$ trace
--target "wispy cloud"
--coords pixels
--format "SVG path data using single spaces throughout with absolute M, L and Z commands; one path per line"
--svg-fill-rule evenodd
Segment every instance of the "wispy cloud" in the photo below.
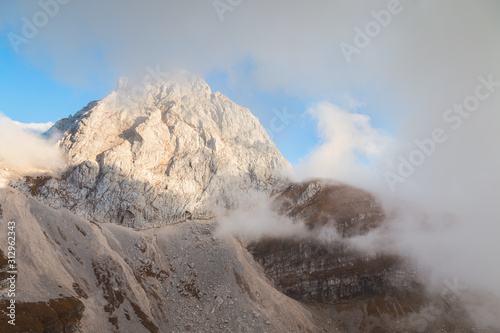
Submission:
M 43 133 L 49 130 L 54 124 L 53 122 L 41 123 L 23 123 L 16 121 L 12 121 L 13 124 L 17 127 L 25 131 L 36 133 Z
M 244 237 L 251 240 L 259 239 L 263 237 L 275 237 L 280 238 L 301 237 L 307 235 L 308 231 L 304 224 L 281 215 L 276 212 L 273 206 L 273 200 L 266 194 L 258 192 L 253 192 L 242 194 L 234 193 L 231 197 L 239 202 L 238 207 L 229 210 L 220 208 L 217 213 L 219 225 L 218 234 L 223 237 L 230 234 Z

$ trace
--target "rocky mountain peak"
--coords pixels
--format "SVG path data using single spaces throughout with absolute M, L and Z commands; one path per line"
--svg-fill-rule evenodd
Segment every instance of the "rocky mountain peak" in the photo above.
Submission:
M 255 116 L 247 109 L 236 104 L 220 93 L 212 93 L 207 83 L 193 75 L 182 72 L 175 73 L 161 81 L 150 80 L 139 87 L 122 78 L 119 82 L 117 89 L 101 101 L 92 102 L 73 116 L 58 121 L 48 133 L 61 132 L 60 146 L 67 154 L 71 168 L 63 180 L 47 180 L 44 200 L 53 206 L 70 207 L 79 214 L 102 221 L 111 221 L 137 227 L 175 222 L 193 216 L 200 218 L 212 216 L 207 206 L 217 202 L 228 206 L 234 201 L 233 192 L 254 189 L 270 193 L 282 189 L 287 181 L 282 172 L 290 169 L 289 163 L 284 159 Z M 65 195 L 61 197 L 52 197 L 50 187 L 62 188 Z

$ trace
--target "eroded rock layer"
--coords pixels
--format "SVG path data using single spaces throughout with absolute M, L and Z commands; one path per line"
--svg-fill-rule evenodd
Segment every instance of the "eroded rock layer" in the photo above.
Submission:
M 317 180 L 292 185 L 275 199 L 277 209 L 283 214 L 306 223 L 308 227 L 314 231 L 312 239 L 289 240 L 265 239 L 250 244 L 249 249 L 257 260 L 264 268 L 267 275 L 275 282 L 278 289 L 293 298 L 306 302 L 336 303 L 356 297 L 383 294 L 391 289 L 402 290 L 417 287 L 417 278 L 414 270 L 399 257 L 374 253 L 365 253 L 357 250 L 345 241 L 350 237 L 363 234 L 381 225 L 384 217 L 383 210 L 372 195 L 349 186 Z

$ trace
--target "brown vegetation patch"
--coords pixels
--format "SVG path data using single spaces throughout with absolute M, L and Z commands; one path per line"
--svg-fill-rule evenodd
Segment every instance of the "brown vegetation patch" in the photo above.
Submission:
M 236 281 L 241 290 L 247 294 L 253 301 L 257 301 L 256 300 L 253 293 L 250 288 L 250 287 L 247 282 L 243 279 L 235 269 L 233 269 Z
M 194 297 L 199 300 L 200 300 L 200 290 L 196 287 L 195 283 L 196 283 L 195 279 L 190 280 L 192 281 L 180 281 L 180 288 L 178 289 L 178 293 L 183 297 L 187 298 L 188 297 Z
M 120 290 L 124 284 L 119 277 L 120 276 L 118 266 L 110 258 L 106 258 L 101 262 L 92 260 L 92 265 L 96 279 L 103 292 L 103 296 L 108 303 L 104 308 L 105 312 L 111 313 L 123 303 L 125 299 L 125 295 Z M 115 290 L 115 285 L 117 288 L 119 290 Z
M 25 182 L 28 186 L 29 189 L 32 196 L 38 196 L 42 193 L 40 193 L 40 189 L 53 177 L 49 176 L 39 176 L 35 177 L 27 176 L 25 178 Z
M 87 299 L 88 297 L 87 293 L 84 291 L 78 283 L 73 283 L 73 289 L 77 294 L 79 297 L 83 297 L 83 298 Z
M 142 282 L 142 279 L 149 277 L 154 278 L 160 282 L 161 283 L 162 283 L 169 277 L 169 273 L 166 270 L 162 269 L 158 269 L 154 267 L 152 262 L 151 261 L 145 263 L 138 268 L 138 273 L 136 273 L 136 277 L 139 282 Z
M 119 330 L 118 319 L 116 316 L 112 316 L 114 317 L 109 317 L 108 320 L 117 330 Z
M 138 305 L 131 301 L 130 302 L 133 308 L 134 312 L 139 319 L 141 323 L 149 332 L 154 333 L 158 333 L 159 331 L 158 327 L 152 322 L 150 320 L 148 317 L 141 309 Z
M 81 233 L 84 237 L 87 236 L 87 232 L 80 227 L 79 225 L 75 225 L 77 230 Z
M 7 279 L 7 277 L 10 275 L 7 273 L 8 269 L 8 259 L 5 255 L 3 251 L 0 248 L 0 283 Z
M 82 265 L 83 265 L 83 262 L 80 257 L 75 254 L 70 248 L 67 248 L 68 252 Z
M 4 315 L 0 316 L 0 331 L 3 333 L 25 332 L 70 333 L 78 331 L 85 307 L 81 301 L 73 297 L 64 297 L 66 298 L 52 299 L 47 302 L 16 302 L 16 315 L 15 326 L 8 324 L 10 318 Z M 0 307 L 5 310 L 8 305 L 8 300 L 0 300 Z

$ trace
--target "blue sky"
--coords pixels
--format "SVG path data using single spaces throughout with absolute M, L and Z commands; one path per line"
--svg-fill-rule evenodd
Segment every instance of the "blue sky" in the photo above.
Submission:
M 28 60 L 16 54 L 3 38 L 0 47 L 0 111 L 12 119 L 22 122 L 53 122 L 75 112 L 83 107 L 91 100 L 100 99 L 113 89 L 107 85 L 98 81 L 90 88 L 84 88 L 62 83 L 55 80 L 49 71 L 38 68 Z

